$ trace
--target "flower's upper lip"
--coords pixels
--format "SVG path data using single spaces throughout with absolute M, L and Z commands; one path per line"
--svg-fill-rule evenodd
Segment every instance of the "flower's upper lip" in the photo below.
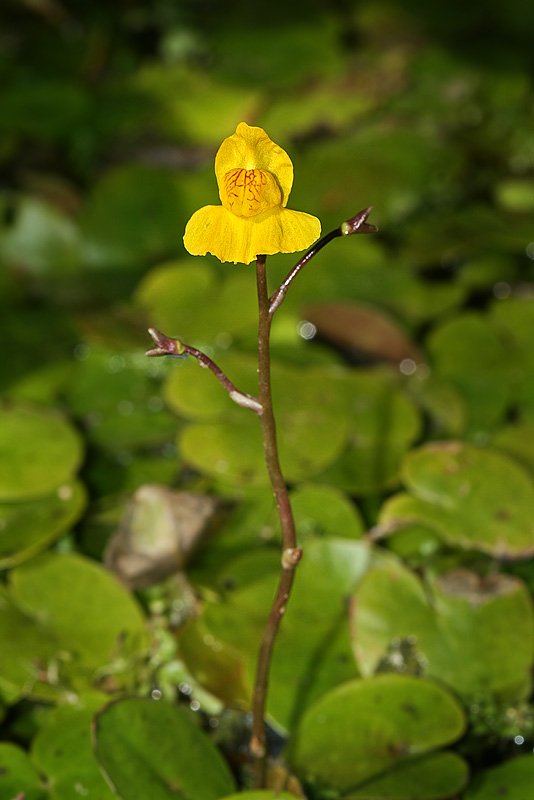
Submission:
M 278 145 L 271 140 L 262 128 L 250 126 L 243 122 L 238 125 L 234 134 L 223 141 L 215 158 L 215 173 L 220 190 L 225 174 L 231 170 L 238 168 L 249 170 L 253 169 L 266 171 L 272 174 L 276 180 L 282 192 L 282 206 L 286 206 L 293 183 L 293 165 L 287 153 Z

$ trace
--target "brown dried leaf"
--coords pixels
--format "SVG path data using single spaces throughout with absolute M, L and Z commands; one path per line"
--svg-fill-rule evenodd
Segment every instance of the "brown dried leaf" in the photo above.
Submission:
M 420 364 L 423 360 L 420 351 L 396 322 L 384 312 L 374 308 L 354 303 L 329 303 L 311 305 L 304 308 L 303 316 L 316 327 L 319 335 L 334 344 L 348 349 L 373 360 L 381 360 L 397 363 L 408 358 Z
M 125 583 L 131 588 L 144 587 L 160 581 L 183 568 L 191 554 L 208 531 L 221 505 L 218 499 L 210 496 L 181 491 L 175 491 L 163 486 L 147 484 L 137 490 L 128 505 L 119 528 L 109 542 L 104 556 L 106 565 Z

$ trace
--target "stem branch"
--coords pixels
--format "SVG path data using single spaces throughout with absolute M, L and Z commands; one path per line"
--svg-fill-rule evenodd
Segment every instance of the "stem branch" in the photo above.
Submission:
M 271 297 L 269 301 L 269 313 L 271 317 L 284 300 L 288 287 L 301 269 L 327 244 L 335 238 L 346 235 L 369 233 L 377 232 L 377 227 L 366 222 L 366 221 L 374 206 L 370 206 L 357 214 L 351 219 L 342 223 L 340 227 L 327 234 L 317 241 L 295 265 L 277 290 Z
M 249 408 L 259 414 L 263 411 L 260 401 L 252 395 L 239 391 L 212 359 L 194 347 L 185 344 L 179 340 L 167 337 L 155 328 L 150 328 L 149 333 L 154 341 L 156 346 L 146 352 L 146 356 L 170 356 L 178 358 L 185 358 L 188 354 L 197 359 L 202 367 L 209 368 L 226 390 L 233 401 L 243 407 Z

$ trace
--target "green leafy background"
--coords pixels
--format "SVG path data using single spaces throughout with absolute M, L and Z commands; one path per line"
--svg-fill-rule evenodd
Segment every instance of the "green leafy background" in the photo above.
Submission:
M 3 355 L 0 376 L 0 798 L 34 800 L 147 800 L 288 799 L 405 800 L 529 798 L 534 777 L 534 609 L 534 178 L 533 5 L 526 1 L 430 4 L 417 0 L 381 2 L 160 0 L 109 3 L 12 0 L 2 8 L 0 47 L 0 321 Z M 246 750 L 256 653 L 280 570 L 280 532 L 263 462 L 257 417 L 233 404 L 211 373 L 192 360 L 146 359 L 149 325 L 208 352 L 242 391 L 256 393 L 256 294 L 253 268 L 190 257 L 181 245 L 184 226 L 197 207 L 218 202 L 212 162 L 218 146 L 242 120 L 262 127 L 294 160 L 295 179 L 289 205 L 320 217 L 325 234 L 369 204 L 379 234 L 336 239 L 301 272 L 276 315 L 272 330 L 273 384 L 282 465 L 289 484 L 299 540 L 305 551 L 274 653 L 268 702 L 269 742 L 278 759 L 265 792 L 251 792 Z M 268 258 L 269 285 L 273 291 L 295 262 L 295 255 Z M 150 491 L 153 484 L 184 493 L 199 510 L 187 524 L 179 495 Z

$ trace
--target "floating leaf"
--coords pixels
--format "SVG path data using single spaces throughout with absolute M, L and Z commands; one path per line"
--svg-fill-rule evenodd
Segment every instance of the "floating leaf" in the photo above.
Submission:
M 177 363 L 176 368 L 170 372 L 164 389 L 164 397 L 170 408 L 178 414 L 193 420 L 211 420 L 223 417 L 239 419 L 244 412 L 237 409 L 236 404 L 231 400 L 227 392 L 209 369 L 199 369 L 198 361 L 189 357 L 186 361 Z M 255 357 L 234 352 L 229 352 L 217 357 L 217 364 L 240 391 L 255 395 L 258 391 L 257 382 L 257 361 Z
M 461 736 L 465 728 L 465 719 L 461 706 L 444 688 L 432 682 L 403 675 L 382 675 L 374 678 L 347 682 L 320 698 L 303 716 L 290 751 L 290 760 L 297 774 L 310 781 L 319 782 L 343 793 L 349 793 L 365 781 L 383 774 L 396 765 L 407 764 L 410 757 L 430 752 L 453 742 Z
M 14 566 L 30 558 L 48 546 L 71 527 L 79 519 L 86 505 L 86 495 L 84 487 L 79 482 L 71 482 L 63 485 L 50 495 L 23 503 L 0 503 L 0 569 Z
M 270 789 L 263 790 L 250 790 L 226 796 L 220 800 L 295 800 L 296 795 L 289 792 Z
M 90 679 L 94 670 L 107 666 L 115 659 L 131 657 L 143 650 L 147 643 L 144 617 L 136 601 L 114 577 L 97 563 L 78 555 L 59 555 L 50 553 L 38 557 L 13 570 L 10 575 L 13 597 L 23 612 L 29 613 L 42 629 L 57 640 L 59 650 L 69 654 L 73 663 L 67 668 Z
M 332 538 L 311 540 L 306 544 L 305 556 L 298 568 L 298 575 L 275 647 L 271 672 L 268 709 L 278 723 L 288 728 L 311 702 L 333 686 L 357 675 L 348 638 L 346 598 L 365 571 L 368 561 L 368 550 L 364 543 Z M 189 668 L 201 682 L 205 673 L 209 647 L 214 650 L 211 659 L 214 663 L 223 647 L 230 648 L 246 672 L 249 688 L 253 685 L 257 651 L 279 574 L 279 553 L 269 550 L 245 555 L 226 565 L 217 577 L 216 584 L 219 596 L 211 602 L 207 601 L 201 621 L 184 632 L 182 639 Z M 216 692 L 215 684 L 210 680 L 209 689 Z
M 66 394 L 66 399 L 72 413 L 80 419 L 90 440 L 106 450 L 124 450 L 157 444 L 167 441 L 175 435 L 177 424 L 176 418 L 163 407 L 158 378 L 152 378 L 149 372 L 150 361 L 140 353 L 119 354 L 111 350 L 94 348 L 89 350 L 87 358 L 78 364 Z
M 291 504 L 295 520 L 298 541 L 302 544 L 307 539 L 314 536 L 337 537 L 352 539 L 357 539 L 362 537 L 365 531 L 364 523 L 355 504 L 349 499 L 345 493 L 335 487 L 321 484 L 308 483 L 301 485 L 291 493 Z
M 32 618 L 22 612 L 13 602 L 5 590 L 0 587 L 0 629 L 2 633 L 2 655 L 0 659 L 0 694 L 7 703 L 13 703 L 24 697 L 35 697 L 43 699 L 53 698 L 58 693 L 45 684 L 47 667 L 52 663 L 59 649 L 57 641 L 53 635 L 39 626 Z
M 96 716 L 94 726 L 95 748 L 96 756 L 109 781 L 122 800 L 175 800 L 182 797 L 191 800 L 215 800 L 235 790 L 235 783 L 228 766 L 217 749 L 186 712 L 165 702 L 136 698 L 131 698 L 112 703 Z
M 235 131 L 236 119 L 246 119 L 258 102 L 258 89 L 256 85 L 250 89 L 240 86 L 241 81 L 222 81 L 207 71 L 187 66 L 181 58 L 179 63 L 173 64 L 171 58 L 162 63 L 152 59 L 143 65 L 134 77 L 134 85 L 158 101 L 159 113 L 156 117 L 157 126 L 166 139 L 173 141 L 177 139 L 211 146 L 220 142 Z M 179 37 L 181 45 L 191 33 L 179 27 Z M 224 29 L 219 27 L 218 47 L 222 41 Z M 193 63 L 194 56 L 186 61 Z
M 0 406 L 0 501 L 16 501 L 35 498 L 50 494 L 61 485 L 70 482 L 73 474 L 78 468 L 82 459 L 82 441 L 75 430 L 62 415 L 56 412 L 38 408 L 14 405 Z
M 500 428 L 493 437 L 491 443 L 493 447 L 511 457 L 525 468 L 530 474 L 534 476 L 534 418 L 532 422 L 515 424 L 510 425 Z
M 491 308 L 490 319 L 498 334 L 510 344 L 513 355 L 512 364 L 515 368 L 511 376 L 517 397 L 519 416 L 522 421 L 534 422 L 534 336 L 533 331 L 534 303 L 531 297 L 512 297 L 495 303 Z
M 363 786 L 344 795 L 345 800 L 405 800 L 439 800 L 455 796 L 466 785 L 468 777 L 468 766 L 462 757 L 452 752 L 440 752 L 425 756 L 407 759 L 383 775 L 365 782 Z
M 230 273 L 223 281 L 207 264 L 199 264 L 193 257 L 167 263 L 157 267 L 147 274 L 137 289 L 136 296 L 137 303 L 146 310 L 152 325 L 160 329 L 168 335 L 181 338 L 190 345 L 218 347 L 224 349 L 236 338 L 255 331 L 257 324 L 257 310 L 256 287 L 254 277 L 247 271 Z
M 510 800 L 528 800 L 531 795 L 534 778 L 534 760 L 532 754 L 525 754 L 509 760 L 497 766 L 483 771 L 472 783 L 468 788 L 465 795 L 466 800 L 500 800 L 503 796 Z
M 391 372 L 376 371 L 368 372 L 361 370 L 339 376 L 338 390 L 350 416 L 352 429 L 349 446 L 331 467 L 321 474 L 320 480 L 332 484 L 352 494 L 371 494 L 394 485 L 398 480 L 401 459 L 408 447 L 418 434 L 420 427 L 420 417 L 412 401 L 403 393 Z
M 416 523 L 431 528 L 447 543 L 467 549 L 476 549 L 501 558 L 524 558 L 534 553 L 534 530 L 532 526 L 534 511 L 534 489 L 531 479 L 523 468 L 506 456 L 496 451 L 456 441 L 427 444 L 408 454 L 403 465 L 403 479 L 412 494 L 397 494 L 385 503 L 379 517 L 379 525 L 388 531 Z
M 81 266 L 81 239 L 76 224 L 68 216 L 49 204 L 31 197 L 19 197 L 14 204 L 14 219 L 11 223 L 0 227 L 0 254 L 4 262 L 13 269 L 21 270 L 37 278 L 48 277 L 65 277 L 78 271 Z
M 117 168 L 104 175 L 94 187 L 82 214 L 81 225 L 84 238 L 84 260 L 95 269 L 134 269 L 144 265 L 146 261 L 160 259 L 176 252 L 180 245 L 180 238 L 177 228 L 177 220 L 180 215 L 180 199 L 176 183 L 168 173 L 160 169 L 143 165 L 129 165 Z
M 432 438 L 442 438 L 446 436 L 461 436 L 466 430 L 466 405 L 461 394 L 455 387 L 431 373 L 426 376 L 423 370 L 423 378 L 418 372 L 406 379 L 406 388 L 415 401 L 429 415 L 432 427 L 429 433 Z
M 531 684 L 529 675 L 534 658 L 534 614 L 528 591 L 521 580 L 503 574 L 482 578 L 466 570 L 454 570 L 437 578 L 428 575 L 424 586 L 417 576 L 396 560 L 389 559 L 370 570 L 358 588 L 355 597 L 352 640 L 363 675 L 371 675 L 386 660 L 393 642 L 404 641 L 410 645 L 419 666 L 428 676 L 439 680 L 465 698 L 489 694 L 504 702 L 514 703 L 528 695 Z
M 51 789 L 50 800 L 67 800 L 79 797 L 94 797 L 100 800 L 112 800 L 116 797 L 106 783 L 94 755 L 91 740 L 91 724 L 94 711 L 98 706 L 92 702 L 89 708 L 60 707 L 51 712 L 33 740 L 31 752 L 32 761 L 42 775 L 46 775 Z
M 50 796 L 44 785 L 38 772 L 26 752 L 14 744 L 0 743 L 0 796 L 9 800 L 20 798 L 24 800 L 47 800 Z
M 503 342 L 487 319 L 476 313 L 466 313 L 434 329 L 426 342 L 438 375 L 457 387 L 467 406 L 469 430 L 474 433 L 494 428 L 501 419 L 512 398 L 512 379 L 514 374 L 513 353 Z
M 348 415 L 338 394 L 336 381 L 329 381 L 329 371 L 318 368 L 297 374 L 291 369 L 278 365 L 273 367 L 274 399 L 278 421 L 280 458 L 283 471 L 288 481 L 302 480 L 322 470 L 340 454 L 348 433 Z M 254 413 L 232 415 L 228 423 L 199 424 L 188 426 L 180 437 L 179 446 L 185 459 L 202 472 L 228 482 L 255 486 L 265 483 L 267 479 L 262 450 L 260 426 Z
M 517 178 L 500 181 L 495 187 L 495 198 L 498 205 L 502 207 L 505 211 L 519 213 L 528 213 L 534 211 L 534 187 L 531 180 Z

